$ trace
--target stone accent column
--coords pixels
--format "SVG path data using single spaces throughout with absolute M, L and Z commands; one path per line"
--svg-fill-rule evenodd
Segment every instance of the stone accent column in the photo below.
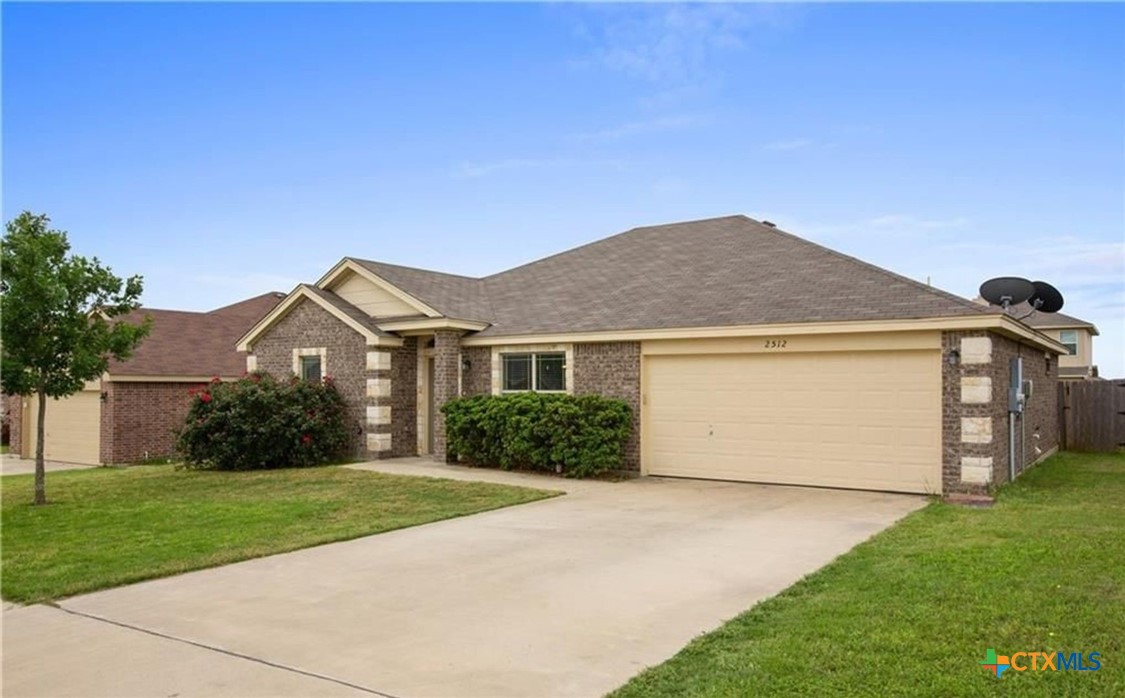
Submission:
M 998 424 L 993 385 L 994 363 L 994 338 L 984 333 L 945 333 L 943 360 L 946 408 L 945 426 L 946 454 L 944 491 L 947 495 L 953 493 L 983 493 L 996 483 L 996 466 L 993 455 L 995 449 L 994 440 L 998 434 L 1003 434 L 1003 424 Z M 958 365 L 952 365 L 945 360 L 953 350 L 959 355 Z
M 364 427 L 365 449 L 369 457 L 378 459 L 390 457 L 392 452 L 392 441 L 391 426 L 392 422 L 391 389 L 392 354 L 389 350 L 368 346 L 366 355 L 365 418 Z
M 432 457 L 436 461 L 446 461 L 449 455 L 447 452 L 445 422 L 439 408 L 449 400 L 458 396 L 460 377 L 460 331 L 450 330 L 439 330 L 435 332 L 434 381 L 434 407 L 437 412 L 432 419 L 434 435 Z

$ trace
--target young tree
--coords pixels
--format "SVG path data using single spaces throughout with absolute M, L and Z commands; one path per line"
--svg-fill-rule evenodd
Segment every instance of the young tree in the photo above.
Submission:
M 97 260 L 69 254 L 70 246 L 65 232 L 49 229 L 50 218 L 25 211 L 8 223 L 0 252 L 0 385 L 7 394 L 37 395 L 38 411 L 34 504 L 45 504 L 44 429 L 47 397 L 60 398 L 79 392 L 86 382 L 98 378 L 106 369 L 110 359 L 126 360 L 150 330 L 150 319 L 136 326 L 117 319 L 138 307 L 143 284 L 140 275 L 121 280 Z

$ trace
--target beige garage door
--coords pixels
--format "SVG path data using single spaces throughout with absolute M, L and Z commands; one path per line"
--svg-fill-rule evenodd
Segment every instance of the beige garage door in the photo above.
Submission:
M 940 492 L 941 433 L 940 354 L 934 351 L 788 353 L 645 357 L 646 385 L 644 456 L 648 474 L 658 475 L 925 493 Z
M 95 465 L 99 463 L 100 429 L 100 390 L 85 390 L 67 398 L 58 400 L 48 398 L 45 425 L 45 456 L 47 460 Z M 37 397 L 27 401 L 26 423 L 30 428 L 24 433 L 25 447 L 25 457 L 34 459 L 36 450 L 37 408 Z

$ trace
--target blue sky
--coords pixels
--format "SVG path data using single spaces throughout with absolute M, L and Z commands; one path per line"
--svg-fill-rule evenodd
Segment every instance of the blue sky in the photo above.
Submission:
M 98 256 L 120 274 L 144 274 L 147 306 L 202 310 L 317 278 L 344 254 L 479 276 L 640 225 L 738 213 L 775 221 L 793 233 L 966 296 L 991 275 L 1020 275 L 1055 283 L 1068 298 L 1064 311 L 1092 321 L 1101 329 L 1094 356 L 1104 375 L 1125 376 L 1125 6 L 1105 4 L 619 5 L 5 4 L 3 8 L 3 215 L 7 220 L 23 209 L 49 213 L 80 253 Z

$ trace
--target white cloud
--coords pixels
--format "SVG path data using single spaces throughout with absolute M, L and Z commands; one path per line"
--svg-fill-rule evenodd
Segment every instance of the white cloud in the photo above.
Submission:
M 928 219 L 902 214 L 888 214 L 869 219 L 860 223 L 859 225 L 880 228 L 911 229 L 920 230 L 937 230 L 951 228 L 960 228 L 966 226 L 969 222 L 968 218 L 958 217 L 950 219 Z
M 791 151 L 809 148 L 814 145 L 812 139 L 802 138 L 795 139 L 776 141 L 767 144 L 762 148 L 772 151 Z
M 533 158 L 510 158 L 501 160 L 488 162 L 463 162 L 455 166 L 452 171 L 452 176 L 459 178 L 478 178 L 500 173 L 524 170 L 571 167 L 603 168 L 624 169 L 624 161 L 607 159 L 597 160 L 586 160 L 562 158 L 537 159 Z
M 574 138 L 579 141 L 598 142 L 609 142 L 631 137 L 695 128 L 712 123 L 709 118 L 696 115 L 678 115 L 661 117 L 648 120 L 631 122 L 619 126 L 592 132 L 577 134 Z
M 740 50 L 746 46 L 754 30 L 766 26 L 784 26 L 805 10 L 799 8 L 763 5 L 701 4 L 603 5 L 583 6 L 583 14 L 577 33 L 591 45 L 591 53 L 577 63 L 586 66 L 596 65 L 633 78 L 655 83 L 697 83 L 714 78 L 713 60 L 718 54 Z

